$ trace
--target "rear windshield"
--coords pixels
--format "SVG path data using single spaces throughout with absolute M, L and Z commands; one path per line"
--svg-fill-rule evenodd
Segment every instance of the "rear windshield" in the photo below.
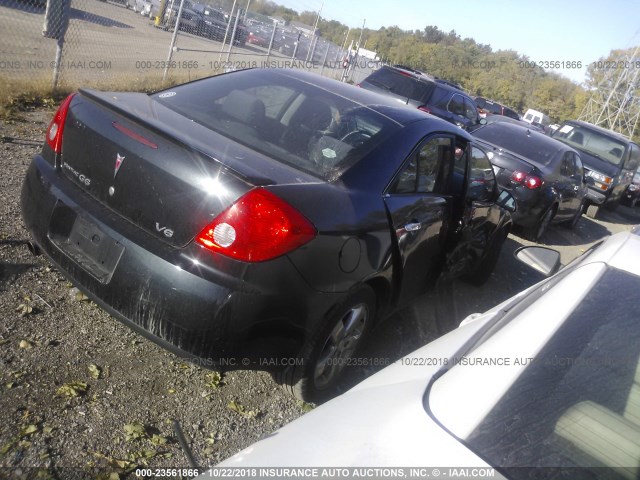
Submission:
M 562 146 L 562 145 L 536 132 L 532 132 L 526 128 L 513 125 L 503 122 L 495 122 L 484 126 L 474 131 L 473 135 L 478 138 L 505 150 L 507 150 L 525 158 L 532 163 L 540 165 L 548 165 Z
M 397 95 L 421 102 L 425 103 L 428 99 L 434 87 L 434 83 L 417 80 L 410 75 L 404 74 L 394 70 L 386 68 L 382 68 L 369 76 L 366 80 L 370 84 L 388 91 Z
M 179 86 L 153 95 L 155 100 L 186 117 L 210 129 L 278 161 L 326 180 L 333 180 L 364 157 L 400 127 L 395 122 L 365 106 L 308 83 L 274 72 L 258 73 L 254 70 L 230 73 Z
M 500 105 L 495 103 L 486 102 L 485 106 L 483 108 L 488 111 L 494 114 L 502 114 L 502 109 Z

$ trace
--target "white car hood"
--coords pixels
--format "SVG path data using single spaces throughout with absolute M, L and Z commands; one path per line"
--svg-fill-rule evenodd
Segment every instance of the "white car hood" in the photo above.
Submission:
M 444 359 L 454 354 L 491 316 L 483 316 L 422 348 L 366 380 L 341 396 L 321 406 L 223 462 L 218 467 L 245 467 L 249 466 L 272 467 L 298 467 L 302 466 L 329 467 L 408 467 L 413 466 L 432 467 L 488 467 L 485 463 L 444 430 L 428 415 L 423 406 L 423 397 L 432 377 L 440 368 L 440 364 L 424 365 L 430 359 Z

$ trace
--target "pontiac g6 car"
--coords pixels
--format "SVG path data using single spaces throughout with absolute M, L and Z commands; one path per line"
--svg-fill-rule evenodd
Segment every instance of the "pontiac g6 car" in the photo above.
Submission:
M 66 98 L 49 126 L 42 152 L 34 157 L 22 190 L 23 217 L 35 244 L 74 283 L 94 301 L 129 326 L 176 353 L 215 368 L 256 368 L 281 364 L 286 357 L 302 359 L 281 377 L 296 395 L 309 399 L 319 398 L 338 386 L 342 369 L 374 322 L 388 311 L 422 293 L 444 268 L 480 282 L 492 269 L 510 226 L 510 214 L 496 204 L 498 193 L 491 165 L 485 156 L 473 154 L 470 135 L 448 123 L 370 92 L 301 71 L 246 70 L 204 79 L 151 95 L 83 90 Z

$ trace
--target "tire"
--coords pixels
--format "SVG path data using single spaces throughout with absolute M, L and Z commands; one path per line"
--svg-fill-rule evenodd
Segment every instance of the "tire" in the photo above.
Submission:
M 599 212 L 600 206 L 601 205 L 590 204 L 589 205 L 586 210 L 586 216 L 593 219 L 596 219 Z
M 577 225 L 585 210 L 585 202 L 582 202 L 579 207 L 576 213 L 572 219 L 562 224 L 564 226 L 570 229 L 575 229 Z
M 529 239 L 535 242 L 539 242 L 544 235 L 552 221 L 555 214 L 555 205 L 553 205 L 544 213 L 536 225 L 526 230 L 527 235 Z
M 300 365 L 290 366 L 277 375 L 277 381 L 291 394 L 303 401 L 319 403 L 337 394 L 344 378 L 344 369 L 362 344 L 375 319 L 376 309 L 375 294 L 369 286 L 362 286 L 333 308 L 325 321 L 310 338 L 302 348 L 299 357 L 302 361 Z
M 471 273 L 460 278 L 467 283 L 476 286 L 482 286 L 488 281 L 498 261 L 502 247 L 508 235 L 508 230 L 498 233 L 499 237 L 492 244 L 484 259 L 480 261 L 475 270 Z

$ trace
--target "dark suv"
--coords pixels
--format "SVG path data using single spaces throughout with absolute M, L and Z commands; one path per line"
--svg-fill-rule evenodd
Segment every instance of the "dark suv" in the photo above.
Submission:
M 512 118 L 516 120 L 520 120 L 520 117 L 516 111 L 497 102 L 480 97 L 476 97 L 475 101 L 477 105 L 480 116 L 484 117 L 487 115 L 492 115 L 494 114 L 506 116 Z
M 553 133 L 553 137 L 579 151 L 585 168 L 585 176 L 589 188 L 587 196 L 589 203 L 586 214 L 592 218 L 596 217 L 600 206 L 604 206 L 612 210 L 618 206 L 627 188 L 632 182 L 634 174 L 640 163 L 640 146 L 620 134 L 583 121 L 573 120 L 566 122 Z
M 401 102 L 437 116 L 461 127 L 467 129 L 481 122 L 475 102 L 455 84 L 406 67 L 394 66 L 383 66 L 360 83 L 360 87 L 380 93 L 395 98 Z

